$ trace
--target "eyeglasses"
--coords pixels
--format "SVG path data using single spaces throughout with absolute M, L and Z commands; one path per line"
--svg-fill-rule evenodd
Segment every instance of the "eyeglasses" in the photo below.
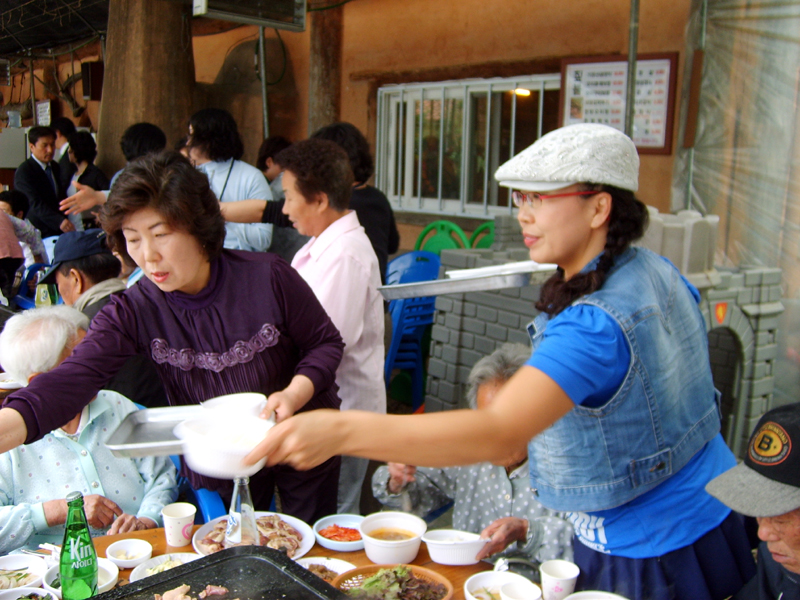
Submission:
M 512 191 L 512 201 L 516 207 L 521 208 L 524 206 L 528 206 L 534 210 L 540 208 L 543 200 L 548 199 L 561 197 L 574 196 L 595 195 L 601 192 L 593 189 L 593 191 L 577 191 L 554 194 L 541 194 L 534 192 L 530 192 Z

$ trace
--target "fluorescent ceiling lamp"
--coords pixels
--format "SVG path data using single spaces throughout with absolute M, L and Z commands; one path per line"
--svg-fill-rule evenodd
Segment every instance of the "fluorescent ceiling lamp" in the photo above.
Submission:
M 517 88 L 513 90 L 516 95 L 521 96 L 526 96 L 526 97 L 531 95 L 531 91 L 529 89 L 523 88 Z

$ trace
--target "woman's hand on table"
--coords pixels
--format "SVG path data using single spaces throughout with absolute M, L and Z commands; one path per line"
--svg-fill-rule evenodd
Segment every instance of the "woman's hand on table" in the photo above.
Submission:
M 503 550 L 509 545 L 516 541 L 525 541 L 528 529 L 528 521 L 517 517 L 505 517 L 495 521 L 488 526 L 480 533 L 480 537 L 490 539 L 477 556 L 478 561 Z
M 387 464 L 389 476 L 387 484 L 388 491 L 392 494 L 398 494 L 409 484 L 415 481 L 415 477 L 416 467 L 399 463 L 390 462 Z
M 89 495 L 84 497 L 84 509 L 89 525 L 96 529 L 105 529 L 111 526 L 116 518 L 122 515 L 123 511 L 116 503 L 101 495 Z
M 157 523 L 151 519 L 146 517 L 138 518 L 136 516 L 127 514 L 122 514 L 114 521 L 108 532 L 108 535 L 112 535 L 120 533 L 125 533 L 139 530 L 152 529 L 157 527 Z

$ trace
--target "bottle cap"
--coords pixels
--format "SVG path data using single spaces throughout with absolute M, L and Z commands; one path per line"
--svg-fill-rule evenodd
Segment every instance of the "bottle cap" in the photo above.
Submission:
M 66 499 L 67 502 L 70 502 L 82 497 L 82 493 L 79 491 L 74 491 L 67 494 Z

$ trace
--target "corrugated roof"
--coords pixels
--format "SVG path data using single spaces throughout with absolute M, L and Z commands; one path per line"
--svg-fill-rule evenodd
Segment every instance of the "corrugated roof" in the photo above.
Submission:
M 29 50 L 44 50 L 57 47 L 105 33 L 107 27 L 109 0 L 0 0 L 0 56 L 20 55 Z

